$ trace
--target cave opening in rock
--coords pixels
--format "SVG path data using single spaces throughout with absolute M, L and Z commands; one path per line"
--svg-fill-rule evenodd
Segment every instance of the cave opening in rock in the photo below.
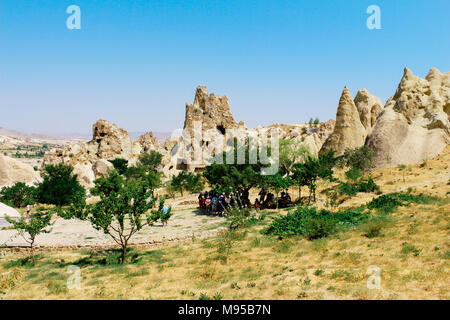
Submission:
M 217 131 L 218 129 L 220 131 L 222 135 L 225 135 L 226 130 L 222 125 L 218 125 L 217 127 Z

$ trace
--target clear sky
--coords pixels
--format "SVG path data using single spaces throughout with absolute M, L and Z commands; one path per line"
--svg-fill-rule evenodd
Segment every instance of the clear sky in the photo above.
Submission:
M 366 88 L 384 101 L 394 93 L 406 65 L 416 74 L 424 77 L 433 65 L 443 72 L 450 71 L 450 0 L 345 0 L 195 0 L 129 0 L 125 1 L 95 0 L 0 0 L 0 127 L 38 133 L 89 133 L 94 122 L 100 118 L 109 120 L 130 131 L 170 131 L 183 125 L 186 102 L 192 103 L 196 86 L 200 84 L 207 86 L 209 91 L 229 97 L 232 113 L 237 121 L 243 120 L 249 127 L 274 123 L 304 123 L 311 117 L 318 117 L 322 120 L 334 119 L 339 97 L 345 84 L 354 96 L 359 88 Z M 81 30 L 70 30 L 66 28 L 67 8 L 71 3 L 81 7 Z M 368 5 L 378 5 L 381 10 L 381 30 L 369 30 L 366 26 Z

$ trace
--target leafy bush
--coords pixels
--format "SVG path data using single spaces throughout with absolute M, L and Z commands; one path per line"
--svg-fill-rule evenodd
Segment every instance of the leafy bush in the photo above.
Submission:
M 262 233 L 276 235 L 280 237 L 285 237 L 297 235 L 302 235 L 309 239 L 316 239 L 326 237 L 336 231 L 338 226 L 342 226 L 347 227 L 356 225 L 367 220 L 369 216 L 363 213 L 364 208 L 349 209 L 341 212 L 334 213 L 324 209 L 319 211 L 314 207 L 299 206 L 295 212 L 290 212 L 284 216 L 279 216 L 275 218 L 270 226 L 263 231 Z
M 365 236 L 368 238 L 373 238 L 381 236 L 381 231 L 383 227 L 383 223 L 380 221 L 372 221 L 367 224 L 365 228 Z
M 429 197 L 422 195 L 413 195 L 409 193 L 391 193 L 380 196 L 374 199 L 366 205 L 370 209 L 376 209 L 379 213 L 384 214 L 388 214 L 394 212 L 400 206 L 405 206 L 411 203 L 415 203 L 428 204 L 438 200 L 437 198 Z
M 363 172 L 372 166 L 373 160 L 375 154 L 374 150 L 366 146 L 362 146 L 362 147 L 354 149 L 347 149 L 340 159 L 339 163 L 342 167 L 345 166 L 352 168 L 355 168 Z
M 371 176 L 370 175 L 368 179 L 362 179 L 358 184 L 358 192 L 379 192 L 380 190 L 379 186 L 376 184 Z
M 5 187 L 1 189 L 0 194 L 0 201 L 8 205 L 13 206 L 17 208 L 24 207 L 28 205 L 33 205 L 35 202 L 35 196 L 36 188 L 28 186 L 25 183 L 19 182 L 14 185 L 10 187 Z
M 414 256 L 419 256 L 421 252 L 421 250 L 417 248 L 413 245 L 408 243 L 409 242 L 405 242 L 403 243 L 402 244 L 402 248 L 401 253 L 405 255 L 407 255 L 412 252 Z
M 254 211 L 248 208 L 244 208 L 240 209 L 236 207 L 231 209 L 227 214 L 227 218 L 230 229 L 236 229 L 246 227 L 248 227 L 257 223 L 265 218 L 265 215 L 261 215 L 258 219 Z
M 350 196 L 354 196 L 358 192 L 356 186 L 346 182 L 343 182 L 338 188 L 338 192 L 341 194 L 349 195 Z
M 350 196 L 354 196 L 356 193 L 361 192 L 369 193 L 370 192 L 379 192 L 380 190 L 379 186 L 375 183 L 372 177 L 367 178 L 369 179 L 364 179 L 364 178 L 353 184 L 347 182 L 341 183 L 341 184 L 338 188 L 339 193 L 341 194 L 345 194 Z

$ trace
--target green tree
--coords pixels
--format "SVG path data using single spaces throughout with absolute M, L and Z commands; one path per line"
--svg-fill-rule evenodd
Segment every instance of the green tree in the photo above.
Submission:
M 293 168 L 294 164 L 299 162 L 303 162 L 307 157 L 311 155 L 309 148 L 306 146 L 296 143 L 292 140 L 281 140 L 279 143 L 279 162 L 280 170 L 284 176 L 286 174 L 291 175 Z
M 315 118 L 314 123 L 315 126 L 317 127 L 320 123 L 320 122 L 319 118 Z
M 182 197 L 183 195 L 183 191 L 187 191 L 192 193 L 196 192 L 200 192 L 204 188 L 204 184 L 202 178 L 200 174 L 194 174 L 190 172 L 183 170 L 177 175 L 172 177 L 170 184 L 173 189 L 179 191 Z
M 207 179 L 210 186 L 220 192 L 235 192 L 239 190 L 248 191 L 252 188 L 259 185 L 261 179 L 260 166 L 248 164 L 212 164 L 206 167 L 203 176 Z
M 36 188 L 29 186 L 21 182 L 19 182 L 14 185 L 10 187 L 5 187 L 1 189 L 0 194 L 0 202 L 7 203 L 5 204 L 11 205 L 17 208 L 25 207 L 25 206 L 35 204 L 35 198 Z
M 298 186 L 299 200 L 300 202 L 301 200 L 301 188 L 308 185 L 308 174 L 304 165 L 304 163 L 295 163 L 293 167 L 292 174 L 293 183 Z
M 27 221 L 22 217 L 17 221 L 7 216 L 5 218 L 8 222 L 12 224 L 17 231 L 21 234 L 24 239 L 30 246 L 33 263 L 35 262 L 34 249 L 35 237 L 42 233 L 49 233 L 52 231 L 46 228 L 52 225 L 51 220 L 52 216 L 52 212 L 43 213 L 41 209 L 38 209 L 38 212 L 31 217 L 29 221 Z
M 125 173 L 125 176 L 130 179 L 134 179 L 139 180 L 146 184 L 151 191 L 153 196 L 156 189 L 162 186 L 162 179 L 164 175 L 163 173 L 158 171 L 157 168 L 161 165 L 162 155 L 157 152 L 152 150 L 150 153 L 146 153 L 141 155 L 138 160 L 136 166 L 128 167 Z
M 309 156 L 304 163 L 299 163 L 294 166 L 294 179 L 297 185 L 304 185 L 308 186 L 310 192 L 308 202 L 309 204 L 312 198 L 316 202 L 316 195 L 317 181 L 320 179 L 325 179 L 331 181 L 335 180 L 333 176 L 334 173 L 333 168 L 338 160 L 334 155 L 334 151 L 330 151 L 324 154 L 319 154 L 318 158 Z
M 56 165 L 46 165 L 43 174 L 43 182 L 38 185 L 36 192 L 37 199 L 40 203 L 47 204 L 53 204 L 59 206 L 67 205 L 73 202 L 77 198 L 83 197 L 85 194 L 85 189 L 81 186 L 77 180 L 77 175 L 73 174 L 73 166 L 62 164 Z
M 154 150 L 151 150 L 150 153 L 145 153 L 139 156 L 138 163 L 143 166 L 149 168 L 151 168 L 155 170 L 161 165 L 162 159 L 162 154 Z
M 110 161 L 113 165 L 115 169 L 116 170 L 117 170 L 120 175 L 124 175 L 127 171 L 128 167 L 128 160 L 120 158 L 116 158 L 116 159 Z
M 66 208 L 60 210 L 60 215 L 67 219 L 75 217 L 76 218 L 89 221 L 96 230 L 99 230 L 110 236 L 121 248 L 122 254 L 120 261 L 121 265 L 126 262 L 126 253 L 129 242 L 132 236 L 146 226 L 152 226 L 156 221 L 160 219 L 164 222 L 168 220 L 171 214 L 171 208 L 164 207 L 164 199 L 162 199 L 157 210 L 151 210 L 154 206 L 156 199 L 152 198 L 152 192 L 142 180 L 128 179 L 118 179 L 116 174 L 112 174 L 102 180 L 98 179 L 95 183 L 95 193 L 100 196 L 100 200 L 94 204 L 90 204 L 77 207 L 73 206 Z

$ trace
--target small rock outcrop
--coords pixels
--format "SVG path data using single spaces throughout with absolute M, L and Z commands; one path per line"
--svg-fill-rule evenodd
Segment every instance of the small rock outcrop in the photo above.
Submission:
M 7 216 L 11 218 L 20 218 L 21 216 L 18 211 L 13 208 L 6 205 L 2 203 L 0 203 L 0 218 L 5 218 L 3 217 Z
M 147 153 L 153 150 L 157 150 L 161 148 L 161 147 L 158 141 L 155 137 L 153 133 L 154 132 L 148 132 L 140 137 L 133 145 L 134 149 L 133 153 L 136 154 L 143 153 L 141 152 Z
M 436 156 L 450 143 L 450 125 L 449 121 L 450 115 L 450 72 L 441 73 L 433 67 L 425 79 L 415 76 L 409 69 L 405 68 L 403 76 L 395 93 L 388 101 L 383 111 L 378 118 L 366 143 L 370 147 L 376 151 L 375 168 L 390 165 L 415 163 Z
M 94 174 L 96 178 L 102 177 L 106 177 L 108 174 L 109 170 L 112 170 L 114 167 L 112 163 L 104 159 L 99 159 L 92 165 L 92 169 Z
M 0 153 L 0 187 L 10 186 L 18 182 L 22 182 L 28 184 L 32 184 L 41 180 L 40 174 L 30 165 L 22 162 L 16 159 L 5 156 Z

